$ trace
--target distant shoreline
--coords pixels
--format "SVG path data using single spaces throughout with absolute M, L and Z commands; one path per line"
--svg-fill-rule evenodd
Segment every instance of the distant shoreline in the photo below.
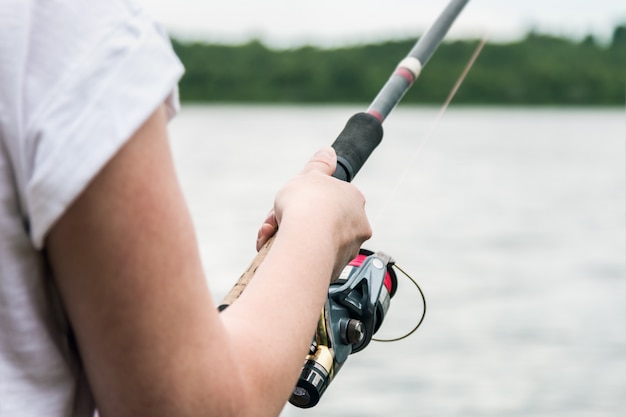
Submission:
M 185 102 L 208 103 L 235 103 L 336 104 L 369 103 L 389 76 L 397 63 L 410 49 L 415 40 L 396 41 L 329 49 L 310 46 L 283 50 L 270 49 L 257 40 L 238 46 L 193 42 L 189 43 L 172 39 L 174 48 L 187 70 L 180 83 L 181 100 Z M 509 43 L 488 43 L 453 100 L 458 105 L 624 106 L 626 102 L 626 24 L 615 27 L 610 44 L 600 45 L 591 35 L 580 41 L 529 32 L 523 40 Z M 403 103 L 436 105 L 444 100 L 477 45 L 476 39 L 443 43 L 412 88 L 403 99 Z

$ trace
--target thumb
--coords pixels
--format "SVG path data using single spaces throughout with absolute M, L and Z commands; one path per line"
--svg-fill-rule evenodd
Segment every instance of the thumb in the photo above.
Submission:
M 331 175 L 335 172 L 337 161 L 335 150 L 329 146 L 319 149 L 307 163 L 302 171 L 303 174 L 309 173 L 315 171 L 323 173 L 327 175 Z

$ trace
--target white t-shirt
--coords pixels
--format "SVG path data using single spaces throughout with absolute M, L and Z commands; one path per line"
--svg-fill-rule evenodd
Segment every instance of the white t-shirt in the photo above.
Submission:
M 105 164 L 156 108 L 160 103 L 167 102 L 170 118 L 178 109 L 177 84 L 183 70 L 166 36 L 140 8 L 130 0 L 0 0 L 0 417 L 73 417 L 93 415 L 93 402 L 78 360 L 71 346 L 67 323 L 56 299 L 42 254 L 45 237 L 50 228 Z

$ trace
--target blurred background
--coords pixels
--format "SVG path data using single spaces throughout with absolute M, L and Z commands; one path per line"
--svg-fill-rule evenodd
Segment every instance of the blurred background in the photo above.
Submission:
M 279 0 L 261 2 L 237 1 L 218 3 L 189 0 L 174 2 L 147 0 L 145 4 L 175 39 L 174 47 L 188 70 L 181 83 L 181 96 L 184 102 L 365 103 L 371 100 L 397 63 L 445 6 L 445 1 L 389 1 L 384 3 L 369 1 L 321 1 L 305 5 Z M 490 44 L 484 51 L 455 99 L 455 103 L 490 104 L 545 104 L 620 105 L 624 104 L 624 70 L 626 66 L 626 5 L 620 0 L 580 1 L 528 1 L 524 2 L 473 0 L 449 32 L 448 41 L 417 82 L 419 92 L 406 97 L 404 103 L 441 103 L 481 37 L 488 37 Z
M 302 411 L 287 404 L 282 416 L 427 416 L 614 417 L 626 415 L 626 149 L 626 4 L 622 1 L 506 1 L 472 0 L 405 98 L 385 122 L 385 139 L 353 182 L 365 193 L 375 236 L 364 246 L 389 253 L 422 286 L 429 304 L 425 322 L 411 338 L 391 344 L 377 343 L 350 357 L 316 408 Z M 299 169 L 316 149 L 332 142 L 352 114 L 365 110 L 398 62 L 446 5 L 446 1 L 320 1 L 312 3 L 231 1 L 227 2 L 142 0 L 146 8 L 165 26 L 187 71 L 180 84 L 182 109 L 171 125 L 172 144 L 180 177 L 198 232 L 203 261 L 216 301 L 222 298 L 253 258 L 256 233 L 279 187 Z M 379 337 L 395 337 L 410 329 L 423 312 L 418 293 L 402 278 Z M 440 108 L 482 37 L 489 40 L 445 114 Z
M 261 2 L 246 0 L 231 0 L 227 2 L 215 2 L 199 0 L 141 0 L 142 4 L 176 36 L 232 44 L 256 38 L 273 47 L 285 48 L 310 44 L 320 46 L 340 46 L 398 38 L 414 37 L 424 31 L 445 6 L 446 2 L 441 0 L 423 0 L 419 1 L 389 0 L 383 3 L 372 0 L 322 0 L 312 3 L 293 2 L 286 0 L 268 0 Z M 611 37 L 613 28 L 626 20 L 626 6 L 620 0 L 597 0 L 592 2 L 581 0 L 527 0 L 523 2 L 507 0 L 472 0 L 449 34 L 453 38 L 481 37 L 486 31 L 496 41 L 509 41 L 522 38 L 531 30 L 580 40 L 590 34 L 605 42 Z

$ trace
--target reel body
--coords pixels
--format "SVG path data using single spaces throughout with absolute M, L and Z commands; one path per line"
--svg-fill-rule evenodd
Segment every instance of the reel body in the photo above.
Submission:
M 381 325 L 390 305 L 390 301 L 397 289 L 397 278 L 392 266 L 394 262 L 389 256 L 381 252 L 373 253 L 362 248 L 359 256 L 352 261 L 344 269 L 338 280 L 330 285 L 327 300 L 319 319 L 317 329 L 299 379 L 289 400 L 291 404 L 301 408 L 309 408 L 315 406 L 330 383 L 350 355 L 365 348 Z

